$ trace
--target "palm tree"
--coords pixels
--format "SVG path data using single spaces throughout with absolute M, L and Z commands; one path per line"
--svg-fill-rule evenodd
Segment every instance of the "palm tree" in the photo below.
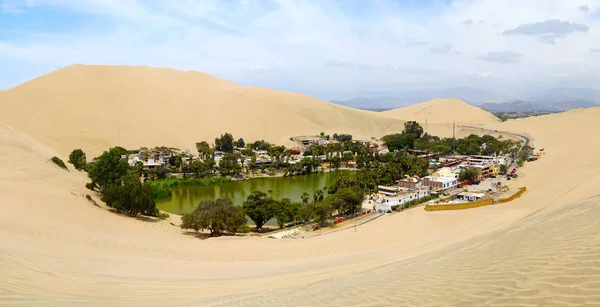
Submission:
M 304 205 L 308 204 L 310 197 L 310 195 L 306 192 L 304 192 L 301 197 L 302 201 L 302 202 Z
M 318 202 L 323 200 L 324 196 L 323 190 L 319 189 L 318 189 L 314 191 L 313 200 L 314 202 Z

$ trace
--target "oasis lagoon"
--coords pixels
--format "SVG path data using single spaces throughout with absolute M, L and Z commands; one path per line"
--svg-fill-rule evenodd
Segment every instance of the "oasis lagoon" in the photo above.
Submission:
M 300 202 L 302 193 L 306 192 L 311 195 L 311 202 L 314 190 L 321 189 L 326 192 L 325 188 L 334 183 L 341 175 L 351 171 L 337 171 L 331 172 L 317 173 L 288 177 L 257 178 L 248 180 L 238 181 L 207 185 L 181 185 L 173 188 L 172 195 L 170 199 L 157 202 L 157 207 L 163 211 L 176 214 L 180 214 L 192 212 L 202 200 L 209 199 L 216 199 L 222 197 L 227 197 L 231 199 L 235 205 L 241 206 L 248 196 L 254 191 L 261 191 L 266 193 L 274 199 L 279 200 L 284 198 L 288 198 L 295 202 Z

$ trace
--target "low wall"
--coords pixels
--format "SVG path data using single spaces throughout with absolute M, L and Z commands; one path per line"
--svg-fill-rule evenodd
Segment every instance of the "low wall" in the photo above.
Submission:
M 488 198 L 490 199 L 486 199 L 465 203 L 454 204 L 438 205 L 426 205 L 425 208 L 426 211 L 435 211 L 452 210 L 456 210 L 469 209 L 483 206 L 490 205 L 493 203 L 493 198 Z
M 499 199 L 499 203 L 504 203 L 512 201 L 517 198 L 521 196 L 526 190 L 526 187 L 521 187 L 516 193 L 509 197 L 505 198 L 503 198 Z
M 475 208 L 483 206 L 492 205 L 495 201 L 491 198 L 485 199 L 467 203 L 454 204 L 438 205 L 426 205 L 425 208 L 426 211 L 432 211 L 455 210 L 459 210 Z M 512 201 L 520 196 L 526 191 L 526 187 L 521 187 L 516 193 L 509 197 L 499 199 L 498 203 L 506 203 Z

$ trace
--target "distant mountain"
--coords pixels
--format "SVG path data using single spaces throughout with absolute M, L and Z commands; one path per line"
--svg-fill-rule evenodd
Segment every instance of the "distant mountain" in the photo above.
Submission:
M 425 90 L 404 92 L 386 95 L 385 97 L 369 98 L 361 97 L 344 100 L 334 100 L 330 102 L 350 107 L 362 109 L 376 110 L 393 109 L 412 105 L 437 98 L 458 98 L 472 105 L 478 105 L 482 103 L 493 102 L 500 102 L 509 100 L 515 98 L 508 96 L 501 96 L 495 93 L 486 90 L 463 87 L 457 87 L 457 88 Z
M 491 112 L 520 112 L 524 113 L 543 112 L 553 113 L 567 111 L 573 109 L 595 107 L 599 106 L 598 104 L 588 101 L 583 100 L 573 101 L 569 101 L 543 102 L 537 102 L 517 100 L 517 101 L 502 103 L 486 103 L 479 106 L 482 108 Z
M 409 106 L 436 98 L 458 98 L 472 105 L 477 106 L 493 112 L 560 112 L 578 108 L 586 108 L 600 106 L 600 91 L 588 88 L 555 88 L 539 90 L 528 90 L 517 93 L 500 95 L 490 91 L 465 87 L 456 88 L 429 90 L 405 92 L 378 98 L 357 98 L 346 100 L 331 101 L 334 103 L 355 108 L 373 110 L 394 109 Z

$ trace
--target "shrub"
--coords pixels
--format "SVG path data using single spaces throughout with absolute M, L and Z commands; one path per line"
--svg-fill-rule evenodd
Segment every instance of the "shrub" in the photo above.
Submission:
M 157 217 L 160 219 L 167 219 L 171 216 L 167 213 L 161 212 L 158 212 Z
M 246 224 L 244 224 L 240 225 L 237 229 L 237 233 L 246 233 L 250 232 L 250 226 Z
M 86 163 L 87 162 L 86 158 L 86 154 L 80 149 L 74 149 L 69 156 L 69 160 L 68 162 L 74 165 L 74 167 L 78 170 L 85 169 Z
M 68 169 L 64 162 L 59 158 L 55 156 L 51 158 L 51 161 L 63 169 L 68 171 Z
M 85 196 L 87 200 L 92 200 L 92 197 L 88 194 Z

